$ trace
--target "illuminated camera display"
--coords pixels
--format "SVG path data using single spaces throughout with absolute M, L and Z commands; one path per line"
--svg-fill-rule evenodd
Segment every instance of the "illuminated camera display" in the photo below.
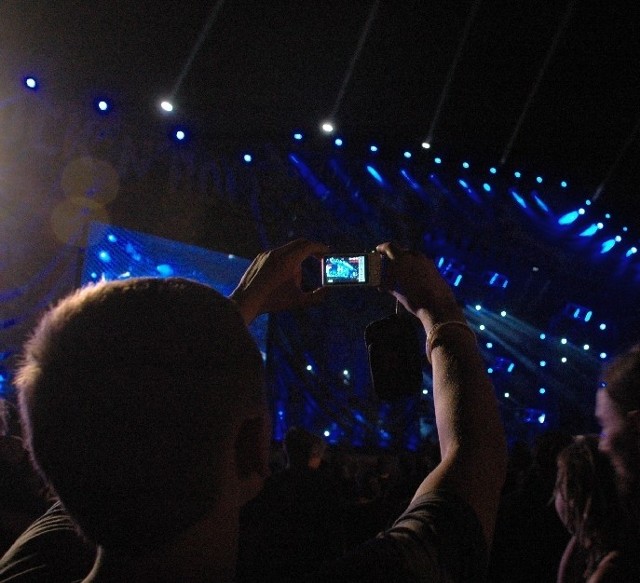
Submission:
M 322 286 L 345 285 L 360 285 L 379 286 L 381 283 L 381 270 L 382 258 L 380 254 L 376 252 L 371 253 L 327 255 L 322 258 Z

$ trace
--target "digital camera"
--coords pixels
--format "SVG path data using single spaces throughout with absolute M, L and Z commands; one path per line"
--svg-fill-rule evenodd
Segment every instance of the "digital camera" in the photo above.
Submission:
M 370 286 L 380 286 L 382 281 L 382 254 L 374 251 L 367 253 L 343 253 L 323 256 L 321 261 L 322 277 L 322 286 L 328 286 L 361 285 Z

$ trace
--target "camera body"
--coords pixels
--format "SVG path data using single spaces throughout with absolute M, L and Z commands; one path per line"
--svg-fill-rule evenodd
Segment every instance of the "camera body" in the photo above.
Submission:
M 367 253 L 341 253 L 323 256 L 321 261 L 322 281 L 322 286 L 380 286 L 382 282 L 382 254 L 374 251 Z

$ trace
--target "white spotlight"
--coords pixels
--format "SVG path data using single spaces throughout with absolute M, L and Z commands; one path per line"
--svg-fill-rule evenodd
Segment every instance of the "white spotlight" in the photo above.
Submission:
M 330 122 L 326 121 L 321 124 L 322 131 L 328 134 L 333 133 L 335 128 L 334 129 L 334 125 Z
M 422 143 L 421 146 L 423 149 L 430 149 L 431 146 L 430 143 L 429 143 L 425 141 L 425 142 Z
M 166 100 L 161 102 L 160 107 L 166 112 L 171 112 L 175 109 L 174 108 L 173 104 L 170 102 Z

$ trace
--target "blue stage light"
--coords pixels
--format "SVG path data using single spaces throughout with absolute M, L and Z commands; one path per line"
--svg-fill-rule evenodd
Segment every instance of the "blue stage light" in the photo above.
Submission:
M 173 275 L 174 275 L 174 270 L 172 266 L 168 264 L 160 264 L 156 266 L 156 271 L 163 277 L 169 277 Z
M 543 178 L 541 176 L 537 176 L 536 178 L 536 182 L 539 184 L 541 184 L 543 182 Z
M 604 254 L 608 252 L 614 247 L 616 243 L 615 239 L 610 239 L 601 244 L 601 252 L 599 253 Z
M 251 163 L 253 159 L 252 155 L 247 153 L 243 155 L 243 160 L 247 163 Z
M 469 163 L 465 161 L 465 162 L 462 163 L 462 167 L 466 169 L 468 169 L 470 167 Z
M 28 76 L 24 78 L 24 82 L 25 86 L 31 90 L 35 90 L 34 91 L 38 89 L 38 82 L 35 77 L 30 76 Z
M 539 390 L 539 394 L 541 394 L 542 395 L 546 393 L 546 389 L 542 387 Z
M 369 173 L 378 183 L 383 184 L 384 182 L 383 178 L 382 177 L 379 173 L 373 166 L 367 164 L 366 168 Z
M 509 373 L 512 373 L 515 367 L 515 365 L 514 363 L 510 363 L 507 369 L 508 374 Z
M 436 164 L 440 164 L 442 163 L 442 159 L 440 157 L 436 157 L 435 159 L 434 157 L 434 163 Z
M 598 230 L 597 224 L 594 223 L 578 235 L 584 237 L 590 237 L 594 235 Z
M 303 134 L 299 132 L 297 132 L 293 134 L 293 136 L 294 140 L 299 141 L 301 141 L 303 138 Z
M 422 189 L 420 185 L 413 179 L 405 169 L 402 169 L 400 173 L 411 187 L 415 190 L 420 192 Z
M 480 304 L 476 304 L 475 306 L 475 310 L 478 311 L 479 311 L 483 308 L 482 307 Z
M 186 139 L 186 132 L 183 130 L 176 130 L 174 135 L 176 139 L 177 140 L 182 142 L 183 141 Z
M 622 237 L 618 235 L 618 236 L 615 237 L 615 241 L 618 243 L 622 241 Z
M 604 224 L 602 222 L 598 222 L 597 224 L 597 228 L 601 230 L 602 229 L 604 228 Z
M 406 159 L 410 159 L 412 156 L 411 152 L 409 151 L 405 151 L 403 154 L 403 155 Z
M 558 224 L 562 225 L 566 225 L 570 224 L 574 222 L 578 219 L 579 215 L 579 211 L 571 211 L 562 216 L 558 219 Z
M 628 228 L 627 226 L 623 226 L 622 229 L 623 232 L 628 232 Z
M 108 251 L 104 250 L 101 250 L 98 254 L 99 259 L 103 262 L 107 263 L 111 261 L 111 257 Z
M 608 213 L 605 214 L 605 219 L 611 219 L 611 215 Z
M 626 257 L 629 257 L 637 253 L 638 251 L 637 247 L 633 246 L 626 252 Z
M 489 342 L 486 343 L 486 348 L 491 349 L 493 348 L 493 343 Z
M 546 334 L 542 333 L 541 333 L 539 337 L 541 340 L 545 340 L 546 338 Z
M 546 415 L 543 413 L 538 417 L 538 421 L 540 424 L 544 424 L 546 419 Z
M 488 375 L 489 374 L 493 374 L 494 371 L 493 368 L 489 367 L 487 370 Z
M 591 206 L 592 203 L 591 200 L 587 199 L 585 202 L 586 207 L 587 206 Z
M 488 183 L 484 183 L 483 185 L 483 189 L 487 192 L 489 192 L 491 191 L 491 187 Z
M 508 286 L 509 280 L 506 276 L 497 272 L 485 272 L 483 277 L 483 281 L 490 287 L 499 287 L 504 289 Z
M 453 284 L 455 288 L 456 287 L 459 287 L 463 277 L 461 274 L 458 274 L 455 279 Z
M 458 181 L 461 186 L 466 189 L 470 187 L 469 186 L 467 182 L 462 179 L 459 179 Z
M 566 188 L 568 186 L 567 182 L 563 180 L 560 184 L 562 188 Z
M 313 368 L 311 364 L 309 364 L 306 366 L 306 370 L 309 372 L 312 372 L 313 370 Z
M 521 178 L 522 175 L 521 172 L 517 171 L 514 172 L 514 177 L 518 179 Z
M 590 345 L 588 344 L 584 344 L 583 346 L 583 350 L 588 351 L 590 349 Z
M 114 234 L 110 233 L 107 237 L 107 238 L 109 242 L 113 243 L 117 242 L 117 238 Z
M 500 312 L 500 316 L 502 317 L 506 317 L 507 316 L 507 312 L 504 310 Z
M 603 360 L 607 358 L 607 353 L 603 352 L 601 352 L 599 356 Z
M 491 174 L 495 174 L 497 173 L 497 169 L 495 167 L 491 167 L 490 166 L 489 171 Z
M 487 327 L 483 324 L 480 324 L 479 326 L 479 330 L 484 331 L 486 328 Z
M 542 367 L 546 367 L 546 363 L 547 364 L 545 360 L 541 360 L 539 363 L 539 366 Z
M 374 145 L 371 145 L 370 147 L 370 151 L 373 153 L 378 152 L 378 146 Z
M 341 138 L 337 138 L 334 140 L 334 144 L 338 147 L 341 147 L 343 144 L 343 140 Z
M 549 208 L 548 206 L 538 195 L 534 194 L 533 197 L 538 206 L 545 212 L 547 213 L 549 212 Z
M 515 201 L 523 208 L 526 209 L 527 207 L 527 203 L 516 191 L 512 190 L 510 192 Z
M 104 113 L 105 113 L 110 109 L 110 105 L 109 104 L 106 100 L 102 99 L 101 99 L 96 102 L 96 106 L 99 112 Z
M 583 215 L 586 213 L 585 209 L 581 208 L 578 209 L 578 214 L 582 216 Z
M 607 325 L 605 323 L 601 323 L 599 326 L 599 328 L 602 332 L 603 331 L 607 329 Z

